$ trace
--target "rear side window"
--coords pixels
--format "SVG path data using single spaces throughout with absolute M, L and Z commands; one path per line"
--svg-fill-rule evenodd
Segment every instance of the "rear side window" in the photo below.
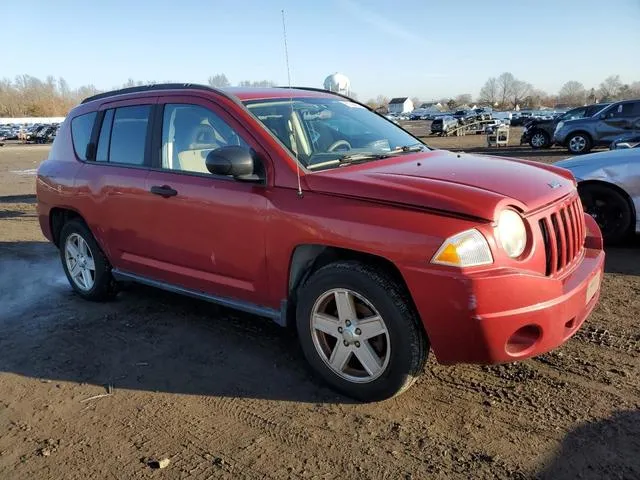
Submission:
M 74 118 L 72 119 L 71 126 L 72 140 L 75 152 L 77 157 L 82 160 L 86 160 L 87 147 L 90 141 L 92 130 L 96 116 L 96 112 L 91 112 Z
M 145 151 L 146 139 L 151 109 L 150 105 L 117 108 L 114 113 L 109 144 L 108 152 L 101 151 L 103 162 L 105 158 L 112 163 L 116 163 L 134 165 L 143 165 L 145 158 Z M 103 132 L 101 132 L 101 137 L 103 137 Z

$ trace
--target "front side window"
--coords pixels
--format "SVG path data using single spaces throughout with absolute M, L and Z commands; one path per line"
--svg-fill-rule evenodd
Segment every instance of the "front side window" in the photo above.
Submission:
M 567 112 L 560 117 L 560 120 L 564 121 L 566 120 L 579 119 L 584 117 L 586 112 L 586 108 L 577 108 L 579 109 L 574 109 Z
M 249 111 L 305 166 L 309 168 L 329 168 L 356 161 L 366 161 L 406 152 L 427 149 L 427 147 L 401 128 L 379 116 L 359 104 L 341 99 L 327 98 L 292 98 L 249 101 L 245 103 Z
M 147 131 L 149 123 L 149 117 L 151 109 L 151 105 L 143 105 L 139 106 L 122 107 L 115 109 L 108 152 L 108 162 L 132 165 L 144 165 L 145 157 L 145 150 Z
M 78 158 L 82 160 L 87 160 L 86 151 L 91 138 L 91 134 L 96 116 L 96 112 L 92 112 L 73 118 L 71 125 L 72 140 L 75 152 Z
M 162 136 L 162 168 L 187 172 L 200 173 L 209 173 L 205 161 L 209 152 L 218 148 L 232 145 L 247 146 L 246 142 L 239 136 L 237 132 L 212 111 L 200 106 L 185 104 L 167 104 L 164 108 Z

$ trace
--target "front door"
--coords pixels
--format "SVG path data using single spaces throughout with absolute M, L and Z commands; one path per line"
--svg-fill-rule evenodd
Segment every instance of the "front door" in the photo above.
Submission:
M 149 224 L 146 268 L 149 276 L 165 282 L 214 295 L 265 305 L 267 279 L 265 245 L 265 227 L 267 219 L 266 185 L 237 181 L 230 177 L 215 176 L 209 173 L 205 165 L 206 154 L 213 149 L 228 145 L 244 145 L 259 150 L 253 139 L 220 107 L 208 100 L 181 96 L 160 99 L 156 121 L 156 163 L 146 179 L 146 188 L 151 206 Z

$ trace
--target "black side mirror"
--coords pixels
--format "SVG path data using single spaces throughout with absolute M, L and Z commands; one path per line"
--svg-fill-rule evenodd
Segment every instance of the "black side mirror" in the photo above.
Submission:
M 205 164 L 210 173 L 217 175 L 231 176 L 238 180 L 253 181 L 261 180 L 260 176 L 254 173 L 255 165 L 254 152 L 247 147 L 235 146 L 226 146 L 213 150 L 207 155 Z

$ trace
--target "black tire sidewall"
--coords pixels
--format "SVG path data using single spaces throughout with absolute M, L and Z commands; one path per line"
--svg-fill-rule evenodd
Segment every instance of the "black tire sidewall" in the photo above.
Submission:
M 407 315 L 407 311 L 412 311 L 406 300 L 395 297 L 383 286 L 361 271 L 344 269 L 333 271 L 325 267 L 312 276 L 300 291 L 296 313 L 296 321 L 300 343 L 304 354 L 314 370 L 328 383 L 337 390 L 349 396 L 364 401 L 374 401 L 389 398 L 400 392 L 415 373 L 415 362 L 424 363 L 424 359 L 416 359 L 418 342 L 424 342 L 424 338 L 416 323 L 415 316 L 411 314 Z M 386 371 L 374 381 L 360 384 L 348 381 L 337 376 L 324 362 L 317 352 L 312 339 L 310 319 L 315 301 L 325 292 L 336 288 L 346 288 L 354 291 L 369 301 L 378 311 L 384 320 L 388 330 L 391 349 L 391 355 Z
M 103 300 L 113 295 L 115 283 L 111 274 L 111 267 L 98 244 L 89 229 L 84 222 L 77 220 L 69 220 L 63 227 L 60 234 L 59 247 L 60 256 L 64 271 L 70 284 L 75 292 L 82 297 L 89 300 Z M 65 250 L 67 238 L 74 233 L 80 235 L 90 248 L 95 266 L 95 279 L 93 287 L 89 290 L 83 290 L 77 286 L 71 277 L 67 265 L 65 255 Z
M 621 228 L 613 232 L 606 234 L 603 232 L 603 238 L 606 243 L 610 245 L 616 244 L 622 242 L 630 233 L 634 224 L 633 212 L 626 198 L 621 193 L 614 189 L 605 185 L 592 184 L 588 184 L 579 187 L 579 194 L 582 196 L 586 194 L 593 194 L 599 192 L 606 192 L 606 195 L 615 199 L 621 209 L 625 212 L 627 219 L 626 225 L 621 226 Z

